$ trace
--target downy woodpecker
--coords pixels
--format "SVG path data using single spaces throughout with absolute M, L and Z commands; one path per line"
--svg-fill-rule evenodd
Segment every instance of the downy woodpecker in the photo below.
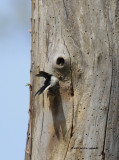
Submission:
M 44 77 L 45 79 L 45 81 L 43 87 L 42 87 L 36 92 L 35 97 L 38 93 L 39 95 L 48 89 L 52 87 L 54 87 L 58 85 L 59 83 L 58 82 L 58 78 L 57 78 L 54 76 L 50 74 L 43 71 L 40 71 L 39 74 L 35 75 L 38 77 Z

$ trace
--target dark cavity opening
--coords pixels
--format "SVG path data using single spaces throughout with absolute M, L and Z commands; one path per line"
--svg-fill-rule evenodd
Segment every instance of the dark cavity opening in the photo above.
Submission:
M 57 59 L 56 64 L 58 65 L 63 66 L 65 62 L 64 58 L 60 57 L 58 58 Z

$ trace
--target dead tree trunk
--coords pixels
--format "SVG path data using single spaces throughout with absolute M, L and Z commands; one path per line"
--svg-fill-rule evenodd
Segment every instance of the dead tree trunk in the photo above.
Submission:
M 94 1 L 80 0 L 32 0 L 32 12 L 31 23 L 32 27 L 31 38 L 31 80 L 32 90 L 30 93 L 30 117 L 26 149 L 25 160 L 107 160 L 119 160 L 119 1 L 117 0 Z M 54 75 L 60 79 L 60 91 L 54 94 L 47 92 L 39 96 L 34 97 L 35 92 L 43 85 L 43 79 L 34 76 L 40 71 L 45 71 Z

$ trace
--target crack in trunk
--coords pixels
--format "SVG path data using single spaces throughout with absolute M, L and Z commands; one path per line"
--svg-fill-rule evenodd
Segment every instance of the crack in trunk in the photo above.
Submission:
M 41 130 L 40 141 L 41 143 L 41 139 L 43 130 L 44 118 L 44 111 L 43 111 L 42 124 Z M 43 96 L 43 108 L 44 106 L 44 94 Z
M 104 138 L 104 142 L 102 152 L 102 160 L 105 160 L 105 153 L 104 149 L 105 151 L 106 137 L 107 129 L 108 121 L 109 111 L 110 103 L 111 99 L 110 101 L 112 89 L 113 75 L 113 60 L 112 58 L 112 63 L 110 64 L 112 64 L 111 68 L 112 66 L 111 77 L 111 83 L 110 88 L 109 101 L 107 111 L 106 122 L 105 127 Z M 110 42 L 108 33 L 109 31 L 108 32 L 108 27 L 106 24 L 107 37 L 109 45 L 109 56 L 111 56 L 110 51 L 111 46 L 110 48 Z
M 63 4 L 64 6 L 67 19 L 68 19 L 68 15 L 66 7 L 64 0 L 63 0 Z
M 70 67 L 71 81 L 71 96 L 74 96 L 74 91 L 72 79 L 73 75 L 72 77 L 72 70 L 71 57 L 70 53 L 66 44 L 65 45 L 65 41 L 63 37 L 64 45 L 66 48 L 69 55 L 70 61 Z M 73 127 L 74 113 L 74 100 L 73 98 L 73 102 L 72 115 L 72 122 L 71 129 L 69 142 L 67 148 L 66 153 L 64 159 L 65 160 L 67 155 L 68 150 L 70 145 L 71 139 L 73 135 L 73 129 L 74 125 Z
M 66 152 L 64 158 L 64 160 L 66 159 L 67 153 L 69 148 L 70 142 L 71 139 L 70 139 L 68 144 Z
M 104 153 L 105 148 L 106 138 L 107 129 L 108 121 L 109 111 L 111 98 L 112 89 L 113 75 L 113 58 L 112 60 L 112 68 L 111 81 L 110 89 L 109 100 L 107 112 L 106 121 L 105 130 L 104 137 L 104 141 L 102 153 L 102 158 L 105 159 L 104 156 L 105 158 L 105 151 Z
M 43 111 L 42 123 L 41 133 L 40 138 L 40 143 L 41 141 L 41 140 L 43 129 L 44 117 L 44 113 Z

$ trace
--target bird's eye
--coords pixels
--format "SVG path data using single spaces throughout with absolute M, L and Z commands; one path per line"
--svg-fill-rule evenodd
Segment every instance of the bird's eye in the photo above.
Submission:
M 58 57 L 56 63 L 56 64 L 60 66 L 64 66 L 65 61 L 63 57 Z

